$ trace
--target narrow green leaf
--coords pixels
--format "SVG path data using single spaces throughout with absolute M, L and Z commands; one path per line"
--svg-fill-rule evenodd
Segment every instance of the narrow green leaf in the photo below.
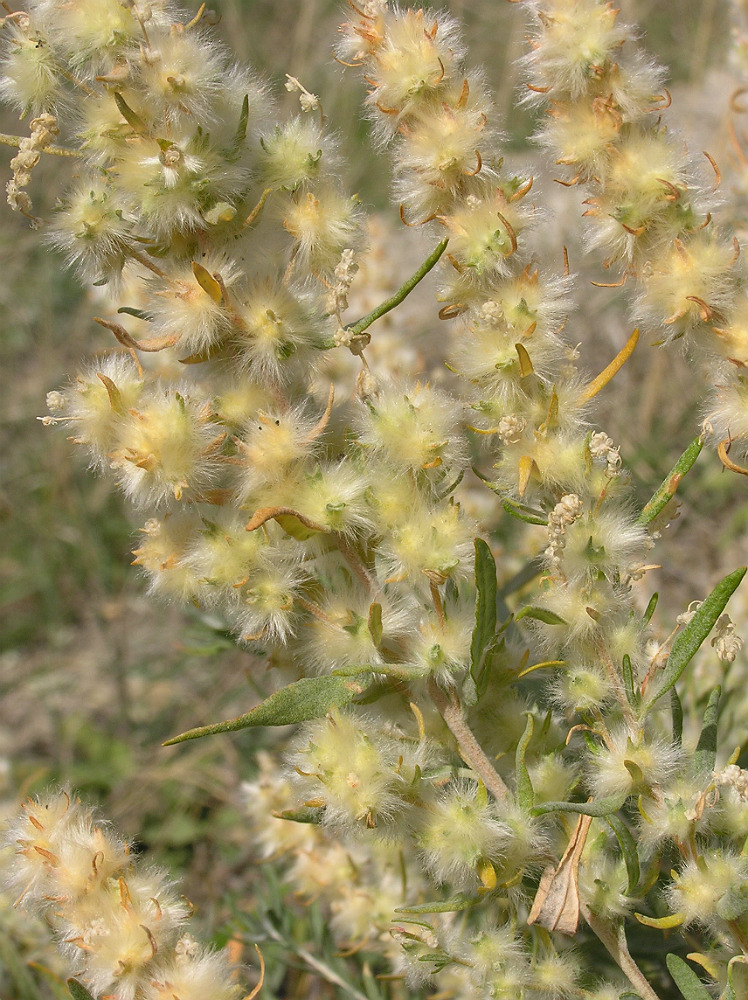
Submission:
M 144 122 L 129 106 L 124 99 L 121 93 L 115 91 L 113 95 L 118 109 L 120 113 L 136 132 L 146 135 L 148 131 Z
M 369 607 L 368 622 L 368 630 L 374 645 L 377 649 L 381 642 L 383 633 L 382 614 L 382 605 L 374 601 Z
M 742 580 L 746 572 L 746 567 L 741 567 L 725 577 L 699 606 L 691 620 L 675 638 L 666 665 L 660 676 L 656 678 L 652 690 L 646 695 L 649 708 L 676 683 L 722 613 L 730 597 Z
M 163 745 L 171 745 L 217 733 L 231 732 L 254 726 L 277 726 L 293 724 L 324 716 L 332 708 L 346 705 L 365 690 L 368 683 L 336 676 L 323 676 L 311 678 L 303 678 L 274 693 L 248 713 L 232 720 L 192 729 L 166 741 Z
M 144 310 L 128 306 L 122 306 L 117 309 L 117 313 L 130 315 L 147 322 L 152 321 L 152 316 Z
M 394 912 L 399 913 L 423 914 L 430 913 L 455 912 L 465 910 L 477 904 L 480 900 L 479 898 L 471 897 L 461 894 L 446 900 L 430 902 L 408 906 L 397 907 Z
M 529 605 L 520 610 L 515 616 L 515 621 L 518 621 L 526 617 L 538 620 L 547 624 L 555 625 L 558 624 L 568 624 L 563 618 L 549 609 L 537 606 Z
M 681 481 L 694 464 L 704 444 L 699 437 L 691 442 L 670 471 L 663 482 L 643 509 L 639 517 L 639 524 L 649 525 L 673 497 Z
M 667 967 L 675 983 L 685 1000 L 711 1000 L 709 992 L 693 970 L 677 955 L 670 953 L 666 956 Z
M 296 809 L 289 809 L 272 813 L 274 817 L 294 822 L 301 823 L 319 825 L 322 821 L 325 811 L 324 807 L 307 806 Z
M 541 513 L 534 510 L 505 497 L 502 500 L 503 509 L 512 516 L 526 523 L 547 526 L 548 522 L 548 518 Z
M 716 763 L 717 745 L 717 733 L 719 714 L 719 704 L 721 696 L 721 686 L 716 686 L 711 694 L 704 715 L 702 730 L 691 763 L 694 774 L 711 774 Z
M 238 152 L 246 139 L 249 113 L 249 95 L 245 94 L 236 131 L 232 143 L 234 153 Z
M 594 817 L 607 817 L 621 808 L 627 798 L 627 794 L 619 794 L 584 803 L 554 802 L 547 802 L 536 805 L 532 810 L 533 815 L 540 815 L 553 812 L 571 812 Z
M 649 624 L 656 608 L 659 598 L 658 592 L 655 592 L 650 599 L 643 615 L 643 623 L 645 626 Z
M 534 720 L 531 712 L 526 712 L 527 720 L 524 732 L 518 743 L 516 751 L 516 780 L 517 796 L 519 804 L 522 809 L 531 810 L 534 804 L 534 792 L 530 777 L 525 760 L 526 751 L 533 734 Z
M 474 543 L 475 549 L 475 579 L 477 592 L 475 622 L 471 643 L 471 675 L 477 683 L 483 664 L 485 652 L 493 640 L 496 632 L 497 616 L 497 585 L 495 561 L 488 545 L 483 539 L 476 538 Z
M 624 653 L 622 664 L 622 670 L 627 699 L 632 707 L 637 707 L 641 701 L 639 693 L 636 689 L 634 681 L 633 670 L 630 656 Z
M 626 867 L 628 878 L 628 884 L 625 895 L 631 896 L 635 894 L 640 878 L 640 864 L 635 841 L 627 825 L 618 815 L 611 814 L 606 817 L 607 821 L 613 830 L 619 843 Z
M 683 720 L 683 711 L 682 704 L 675 686 L 673 686 L 670 693 L 671 697 L 671 709 L 672 723 L 673 743 L 679 746 L 682 744 Z
M 77 980 L 73 978 L 69 978 L 67 981 L 67 986 L 72 1000 L 94 1000 L 94 999 L 87 989 Z

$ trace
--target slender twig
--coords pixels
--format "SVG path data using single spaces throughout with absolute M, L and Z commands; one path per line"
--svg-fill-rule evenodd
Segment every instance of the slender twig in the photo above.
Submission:
M 452 688 L 446 694 L 431 677 L 428 684 L 429 693 L 434 703 L 457 742 L 459 753 L 463 759 L 482 780 L 487 790 L 499 801 L 504 802 L 508 798 L 509 790 L 480 746 L 465 719 L 463 710 L 456 689 Z
M 365 316 L 346 329 L 353 337 L 358 336 L 377 320 L 402 302 L 407 296 L 436 264 L 447 246 L 448 240 L 444 239 L 437 246 L 418 269 L 391 297 L 387 299 Z
M 50 145 L 37 149 L 36 151 L 64 157 L 81 158 L 85 155 L 81 151 L 60 146 L 54 145 Z M 23 137 L 0 133 L 0 144 L 17 148 L 19 148 Z
M 590 911 L 584 901 L 580 901 L 580 910 L 589 927 L 601 942 L 632 985 L 639 993 L 644 1000 L 659 1000 L 659 998 L 629 952 L 625 934 L 625 929 L 622 923 L 615 929 L 611 928 Z
M 344 979 L 332 968 L 292 940 L 288 940 L 275 929 L 269 921 L 263 920 L 263 929 L 272 940 L 287 947 L 311 968 L 318 973 L 326 980 L 342 989 L 357 1000 L 369 1000 L 369 998 Z

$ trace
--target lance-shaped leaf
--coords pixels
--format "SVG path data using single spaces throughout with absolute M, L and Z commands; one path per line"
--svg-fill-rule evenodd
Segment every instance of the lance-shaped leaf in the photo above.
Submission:
M 717 750 L 717 732 L 719 713 L 719 705 L 721 694 L 721 686 L 716 686 L 711 694 L 704 714 L 703 727 L 692 760 L 693 774 L 711 774 L 715 767 Z
M 202 265 L 194 260 L 191 264 L 193 274 L 198 284 L 202 289 L 216 304 L 221 305 L 223 296 L 221 285 L 211 273 Z
M 322 821 L 325 811 L 324 807 L 314 806 L 306 806 L 296 809 L 289 809 L 271 813 L 274 817 L 299 823 L 319 825 Z
M 682 744 L 683 722 L 683 707 L 675 686 L 673 686 L 670 693 L 671 697 L 671 707 L 672 727 L 673 743 L 679 746 Z
M 614 814 L 606 816 L 607 821 L 613 830 L 619 843 L 626 867 L 628 878 L 628 884 L 625 895 L 631 896 L 635 893 L 640 879 L 640 864 L 635 841 L 628 827 L 620 817 Z
M 643 509 L 639 517 L 639 524 L 648 525 L 664 508 L 674 495 L 681 481 L 694 464 L 704 444 L 699 437 L 691 442 L 670 471 L 661 485 Z
M 636 689 L 631 659 L 628 654 L 624 654 L 622 661 L 622 669 L 624 684 L 628 702 L 634 708 L 638 706 L 640 699 L 639 693 Z
M 555 625 L 558 624 L 568 624 L 563 618 L 551 610 L 540 606 L 528 605 L 521 609 L 515 616 L 515 621 L 518 621 L 525 617 L 537 620 L 547 624 Z
M 495 636 L 497 620 L 497 585 L 495 561 L 488 545 L 481 538 L 476 538 L 474 543 L 475 547 L 475 579 L 477 592 L 475 622 L 471 643 L 471 675 L 477 684 L 482 667 L 485 653 Z
M 527 749 L 533 734 L 534 720 L 531 712 L 526 712 L 527 720 L 524 732 L 518 743 L 516 751 L 516 778 L 517 796 L 520 807 L 528 810 L 532 809 L 534 802 L 534 792 L 530 776 L 526 764 L 525 757 Z
M 325 716 L 332 708 L 345 706 L 368 687 L 368 678 L 360 680 L 335 676 L 323 676 L 311 678 L 303 678 L 274 693 L 249 712 L 235 719 L 189 730 L 167 741 L 163 745 L 171 745 L 213 734 L 236 731 L 255 726 L 279 726 L 293 724 Z
M 677 955 L 671 953 L 666 956 L 667 967 L 675 983 L 685 1000 L 712 1000 L 709 992 L 693 970 Z
M 432 913 L 455 912 L 465 910 L 475 905 L 481 901 L 479 898 L 467 896 L 462 893 L 456 896 L 442 901 L 435 901 L 407 906 L 396 907 L 394 912 L 399 913 L 422 914 Z
M 87 989 L 77 980 L 73 978 L 69 978 L 66 984 L 72 1000 L 94 1000 L 94 999 Z
M 691 620 L 675 638 L 665 667 L 661 674 L 654 679 L 646 697 L 648 708 L 652 705 L 676 683 L 722 613 L 730 597 L 742 580 L 746 572 L 746 567 L 741 567 L 725 577 L 696 610 Z

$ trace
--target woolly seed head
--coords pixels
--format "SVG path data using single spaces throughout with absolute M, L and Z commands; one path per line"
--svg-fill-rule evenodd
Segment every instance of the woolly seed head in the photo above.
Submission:
M 731 303 L 734 280 L 732 274 L 735 258 L 732 245 L 720 241 L 708 230 L 702 230 L 685 241 L 676 238 L 661 254 L 654 257 L 650 267 L 642 277 L 643 287 L 637 309 L 644 320 L 663 324 L 671 338 L 694 332 L 701 325 L 713 322 L 715 315 L 720 315 L 725 307 Z
M 509 833 L 508 829 L 499 819 L 494 805 L 479 782 L 464 780 L 454 784 L 425 806 L 418 830 L 417 841 L 428 869 L 438 881 L 474 886 L 478 883 L 480 866 L 499 858 Z
M 296 251 L 299 263 L 313 274 L 331 274 L 339 261 L 342 251 L 358 244 L 359 216 L 356 197 L 348 197 L 331 186 L 325 185 L 314 192 L 301 190 L 296 196 L 288 198 L 284 212 L 283 225 L 296 243 Z
M 300 553 L 294 552 L 289 556 L 284 553 L 271 563 L 269 559 L 263 560 L 237 589 L 238 603 L 229 609 L 229 615 L 243 642 L 257 642 L 264 640 L 274 643 L 289 642 L 299 622 L 299 611 L 294 602 L 300 594 L 307 576 L 294 557 L 298 557 Z
M 615 142 L 622 125 L 622 118 L 616 106 L 608 100 L 598 98 L 590 102 L 575 104 L 560 103 L 549 108 L 550 119 L 545 123 L 538 137 L 539 141 L 553 153 L 557 163 L 574 167 L 585 180 L 598 176 L 607 165 L 611 155 L 611 145 Z
M 388 12 L 383 37 L 366 69 L 373 88 L 368 99 L 373 114 L 379 111 L 378 122 L 387 130 L 396 127 L 397 117 L 437 95 L 455 76 L 464 53 L 457 22 L 443 13 L 435 14 L 429 11 L 408 9 Z
M 573 950 L 568 949 L 560 953 L 554 952 L 542 954 L 533 960 L 531 983 L 532 988 L 541 991 L 543 996 L 549 1000 L 566 997 L 578 996 L 579 991 L 578 982 L 584 971 L 580 959 Z
M 483 931 L 472 943 L 471 956 L 475 964 L 475 976 L 480 986 L 488 986 L 491 995 L 496 997 L 520 995 L 523 987 L 527 985 L 530 975 L 528 957 L 524 944 L 510 925 L 504 925 Z
M 328 327 L 321 313 L 318 303 L 312 295 L 298 288 L 290 288 L 282 282 L 268 279 L 264 281 L 256 280 L 247 288 L 237 293 L 236 322 L 230 342 L 238 366 L 260 378 L 286 382 L 291 374 L 291 362 L 298 357 L 308 361 L 308 349 L 320 344 Z
M 200 528 L 199 520 L 190 512 L 180 511 L 164 515 L 163 519 L 149 518 L 140 530 L 142 537 L 137 548 L 133 550 L 133 565 L 138 565 L 149 575 L 151 591 L 183 603 L 194 599 L 200 590 L 200 581 L 195 571 L 185 560 L 188 549 Z
M 403 811 L 405 804 L 401 796 L 404 786 L 398 767 L 399 749 L 397 742 L 378 732 L 370 721 L 360 716 L 335 710 L 322 720 L 308 726 L 295 758 L 296 769 L 302 778 L 305 790 L 324 805 L 326 822 L 350 828 L 376 828 L 385 831 Z
M 115 188 L 103 178 L 91 178 L 77 184 L 65 197 L 59 208 L 47 237 L 50 243 L 64 253 L 70 265 L 74 267 L 85 281 L 116 278 L 121 272 L 133 242 L 130 207 Z
M 640 804 L 639 835 L 640 842 L 648 849 L 653 850 L 665 841 L 687 842 L 693 835 L 706 833 L 713 815 L 707 810 L 696 808 L 703 791 L 704 781 L 685 776 L 673 775 L 657 796 L 643 797 Z
M 324 176 L 336 172 L 338 165 L 338 155 L 335 140 L 326 133 L 318 122 L 309 116 L 299 116 L 284 124 L 276 126 L 274 132 L 262 136 L 261 145 L 264 155 L 261 159 L 263 178 L 268 185 L 289 191 L 318 182 Z
M 209 997 L 213 1000 L 235 1000 L 242 991 L 240 985 L 236 983 L 226 954 L 200 947 L 186 934 L 177 943 L 173 956 L 160 960 L 150 974 L 152 979 L 142 988 L 142 1000 L 172 1000 L 175 996 L 182 1000 L 204 1000 Z
M 110 450 L 114 447 L 120 425 L 126 418 L 127 411 L 139 402 L 143 389 L 143 381 L 131 357 L 125 353 L 109 355 L 97 361 L 94 367 L 80 374 L 72 385 L 61 392 L 48 393 L 47 401 L 54 422 L 61 422 L 73 430 L 76 442 L 88 448 L 93 466 L 103 467 Z
M 419 382 L 412 386 L 404 386 L 394 383 L 383 387 L 374 400 L 360 406 L 357 421 L 360 443 L 374 451 L 397 471 L 409 470 L 441 479 L 441 473 L 451 476 L 465 464 L 467 446 L 457 430 L 461 414 L 459 405 L 446 392 Z
M 303 405 L 284 411 L 278 410 L 260 411 L 242 435 L 236 442 L 243 465 L 239 478 L 239 491 L 242 501 L 264 486 L 281 482 L 288 476 L 293 467 L 315 454 L 319 448 L 315 431 L 316 422 Z
M 202 600 L 215 604 L 227 602 L 232 603 L 239 599 L 239 587 L 261 566 L 265 566 L 266 560 L 272 561 L 278 554 L 269 544 L 266 534 L 262 531 L 246 532 L 246 518 L 223 508 L 210 513 L 210 520 L 203 519 L 202 529 L 193 536 L 182 557 L 183 564 L 199 582 Z
M 294 501 L 295 507 L 316 523 L 349 538 L 373 531 L 373 525 L 369 493 L 370 485 L 368 476 L 352 462 L 345 460 L 334 465 L 320 465 L 300 483 Z
M 617 11 L 612 4 L 598 0 L 553 0 L 553 2 L 534 5 L 541 23 L 531 41 L 532 50 L 525 58 L 535 86 L 549 88 L 550 95 L 557 100 L 578 100 L 588 91 L 596 91 L 602 73 L 616 57 L 618 50 L 631 32 L 625 26 L 617 24 Z
M 474 599 L 472 593 L 469 599 L 461 602 L 447 598 L 444 603 L 445 620 L 441 621 L 431 615 L 422 616 L 419 633 L 413 637 L 409 644 L 408 660 L 422 670 L 425 676 L 433 676 L 440 682 L 445 682 L 464 671 L 470 659 L 470 647 L 474 622 Z
M 145 40 L 137 8 L 122 3 L 118 0 L 78 0 L 74 3 L 60 3 L 53 0 L 43 0 L 39 6 L 48 11 L 50 17 L 54 16 L 55 28 L 55 40 L 66 53 L 73 66 L 89 72 L 110 69 L 117 57 L 132 53 L 139 42 Z M 149 29 L 166 22 L 165 12 L 166 4 L 161 0 L 157 0 L 144 11 L 144 20 L 149 22 Z
M 218 275 L 224 288 L 230 288 L 238 278 L 239 272 L 235 264 L 222 255 L 212 254 L 199 261 L 200 270 L 190 265 L 182 265 L 171 275 L 168 284 L 157 278 L 149 282 L 151 293 L 148 310 L 154 331 L 160 336 L 178 338 L 178 349 L 189 354 L 203 354 L 225 337 L 232 325 L 222 298 L 220 286 L 209 285 L 210 290 L 205 289 L 209 279 Z
M 748 859 L 742 856 L 715 846 L 710 853 L 700 856 L 695 860 L 685 862 L 673 875 L 674 880 L 667 890 L 668 902 L 672 911 L 683 915 L 685 925 L 696 923 L 715 928 L 721 924 L 721 920 L 731 920 L 743 914 L 745 906 L 744 900 L 748 887 Z
M 62 94 L 57 60 L 44 19 L 36 13 L 33 19 L 26 13 L 22 13 L 13 18 L 6 18 L 4 26 L 6 53 L 0 65 L 0 99 L 13 105 L 22 117 L 35 116 L 43 112 L 54 111 Z
M 604 919 L 611 920 L 621 919 L 630 913 L 633 904 L 626 893 L 628 886 L 628 874 L 622 858 L 611 856 L 607 843 L 595 839 L 587 850 L 579 872 L 580 891 L 593 912 Z
M 403 642 L 412 636 L 414 629 L 414 607 L 396 599 L 383 598 L 378 602 L 381 609 L 381 636 L 378 635 L 378 625 L 372 630 L 372 596 L 358 587 L 349 585 L 345 593 L 328 595 L 320 605 L 321 616 L 312 618 L 306 625 L 299 655 L 319 672 L 327 672 L 344 667 L 371 664 L 373 668 L 384 662 L 382 650 L 399 650 Z
M 173 500 L 180 500 L 185 489 L 196 492 L 210 483 L 215 469 L 214 454 L 224 435 L 210 420 L 210 406 L 190 398 L 174 389 L 155 386 L 153 391 L 139 399 L 138 408 L 129 410 L 118 424 L 115 445 L 109 455 L 111 468 L 117 470 L 120 486 L 128 497 L 139 506 L 163 505 Z
M 671 778 L 682 759 L 682 751 L 679 746 L 665 741 L 656 735 L 641 733 L 635 745 L 625 727 L 610 733 L 608 745 L 602 747 L 589 761 L 588 784 L 596 796 L 602 798 L 662 787 Z
M 417 588 L 426 584 L 426 577 L 439 586 L 451 577 L 457 579 L 471 578 L 473 571 L 475 526 L 472 521 L 462 516 L 458 504 L 449 503 L 430 509 L 424 505 L 401 512 L 400 523 L 393 526 L 391 536 L 381 543 L 378 554 L 387 581 L 393 582 L 410 577 L 410 583 Z
M 585 713 L 599 709 L 615 695 L 610 681 L 596 664 L 574 664 L 559 671 L 553 683 L 552 694 L 554 702 L 567 712 L 575 713 L 580 712 Z
M 419 218 L 427 215 L 448 212 L 456 199 L 464 198 L 473 185 L 472 178 L 478 175 L 483 179 L 493 174 L 487 163 L 484 167 L 479 149 L 488 147 L 495 138 L 486 132 L 486 121 L 491 108 L 480 78 L 471 74 L 469 95 L 466 101 L 461 101 L 461 87 L 452 95 L 444 95 L 441 101 L 420 106 L 400 128 L 401 137 L 394 150 L 397 175 L 396 199 L 408 207 L 409 213 Z
M 221 90 L 226 72 L 226 58 L 219 48 L 195 31 L 176 31 L 168 30 L 149 30 L 147 46 L 142 49 L 138 65 L 138 81 L 146 96 L 153 117 L 175 123 L 186 116 L 192 126 L 212 124 L 212 100 Z
M 26 903 L 39 902 L 46 897 L 53 879 L 54 868 L 59 864 L 58 851 L 68 835 L 69 830 L 76 825 L 79 817 L 86 816 L 79 802 L 71 800 L 69 790 L 63 789 L 56 793 L 27 800 L 23 805 L 20 816 L 10 824 L 3 839 L 4 843 L 16 850 L 16 859 L 7 875 L 9 883 Z
M 166 950 L 175 943 L 179 929 L 189 915 L 189 903 L 177 896 L 161 872 L 149 872 L 109 881 L 104 891 L 82 901 L 76 908 L 66 911 L 64 918 L 65 943 L 76 963 L 85 962 L 85 971 L 80 978 L 97 994 L 117 987 L 117 1000 L 134 1000 L 139 987 L 147 983 L 156 953 Z
M 151 226 L 156 237 L 166 241 L 207 228 L 210 209 L 219 203 L 232 204 L 244 190 L 247 178 L 246 169 L 236 161 L 232 163 L 211 146 L 207 138 L 187 129 L 174 129 L 169 140 L 138 137 L 121 150 L 117 160 L 114 182 L 125 198 L 138 206 L 138 211 L 145 224 Z
M 729 441 L 731 458 L 748 456 L 748 379 L 731 368 L 721 368 L 717 375 L 718 381 L 709 401 L 707 415 L 703 425 L 709 437 L 716 442 Z
M 508 260 L 518 249 L 518 237 L 529 221 L 528 209 L 524 208 L 520 201 L 511 201 L 501 188 L 487 190 L 481 198 L 473 194 L 467 198 L 465 205 L 456 207 L 454 211 L 441 217 L 441 221 L 448 231 L 450 239 L 449 253 L 464 280 L 482 287 L 482 282 L 492 282 L 508 273 Z
M 599 510 L 595 509 L 585 513 L 566 528 L 563 535 L 564 546 L 558 554 L 558 563 L 566 579 L 583 579 L 591 581 L 602 572 L 610 581 L 625 575 L 635 563 L 640 562 L 646 551 L 647 533 L 629 512 L 611 504 Z

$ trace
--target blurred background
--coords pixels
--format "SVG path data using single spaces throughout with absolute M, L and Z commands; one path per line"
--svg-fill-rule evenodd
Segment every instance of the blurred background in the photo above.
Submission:
M 89 473 L 65 435 L 35 419 L 45 413 L 45 394 L 75 374 L 82 358 L 109 347 L 107 336 L 92 320 L 96 305 L 23 218 L 0 205 L 0 772 L 0 816 L 13 814 L 21 797 L 55 783 L 68 783 L 102 810 L 152 860 L 178 873 L 205 929 L 230 926 L 235 900 L 253 895 L 253 851 L 237 788 L 255 774 L 254 751 L 273 748 L 278 735 L 258 730 L 162 749 L 162 740 L 195 724 L 195 710 L 216 721 L 246 712 L 262 688 L 262 673 L 210 617 L 163 604 L 147 594 L 143 581 L 130 565 L 135 526 L 117 492 Z M 544 206 L 542 253 L 561 267 L 562 246 L 567 245 L 581 303 L 564 330 L 593 374 L 605 366 L 631 333 L 626 289 L 593 289 L 589 280 L 606 280 L 605 272 L 585 259 L 580 236 L 581 192 L 558 186 L 530 140 L 535 124 L 531 114 L 517 106 L 525 28 L 523 5 L 496 0 L 455 0 L 445 5 L 464 25 L 472 65 L 482 65 L 494 88 L 509 160 L 521 171 L 536 174 L 535 200 Z M 323 0 L 220 0 L 218 35 L 270 82 L 281 108 L 293 113 L 296 99 L 282 88 L 286 71 L 320 96 L 331 127 L 339 133 L 350 168 L 348 186 L 393 228 L 399 223 L 387 193 L 388 162 L 367 145 L 367 125 L 360 111 L 363 88 L 357 76 L 334 63 L 330 51 L 346 6 Z M 728 59 L 734 13 L 724 0 L 625 0 L 621 16 L 641 25 L 647 49 L 671 70 L 672 121 L 696 156 L 704 148 L 720 163 L 728 199 L 743 188 L 728 140 L 729 94 L 744 82 Z M 697 431 L 703 383 L 675 348 L 663 352 L 644 343 L 600 399 L 598 424 L 618 442 L 644 502 Z M 744 558 L 748 514 L 739 477 L 723 474 L 716 456 L 703 454 L 683 489 L 683 511 L 656 552 L 664 603 L 657 615 L 666 633 L 675 614 Z M 57 995 L 53 977 L 14 978 L 18 955 L 55 963 L 10 910 L 9 901 L 0 899 L 0 984 L 0 996 L 12 1000 Z M 38 214 L 50 212 L 53 164 L 41 163 L 30 186 Z M 312 981 L 303 970 L 276 991 L 340 993 L 340 987 Z M 0 146 L 0 171 L 7 179 L 11 150 Z M 13 134 L 20 126 L 6 112 L 0 130 Z

